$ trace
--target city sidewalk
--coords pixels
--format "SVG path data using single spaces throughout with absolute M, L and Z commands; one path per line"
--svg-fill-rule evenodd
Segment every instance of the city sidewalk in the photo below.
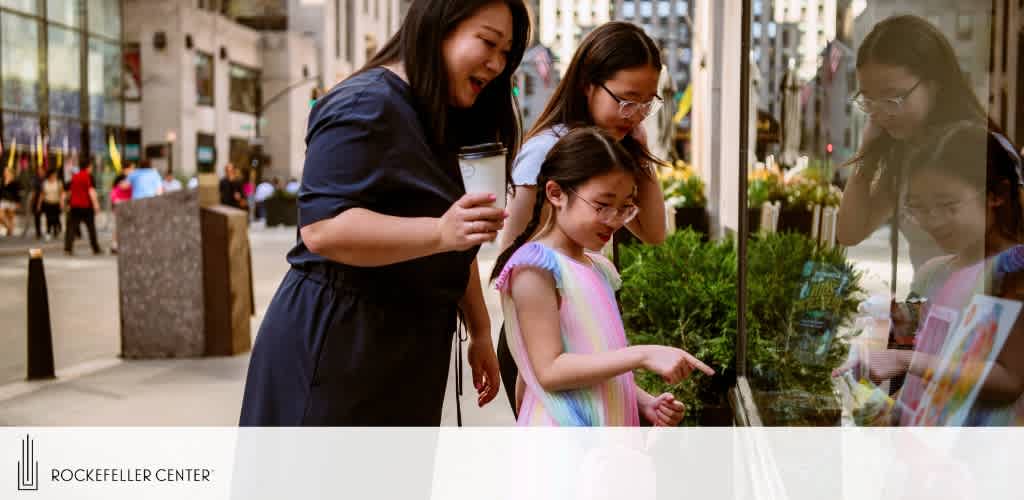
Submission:
M 120 360 L 113 351 L 109 356 L 58 370 L 58 380 L 46 382 L 17 382 L 0 386 L 0 425 L 39 426 L 232 426 L 237 424 L 249 355 L 200 359 Z M 263 314 L 287 267 L 284 256 L 295 240 L 294 228 L 256 228 L 250 232 L 254 262 L 254 282 L 257 313 L 252 322 L 252 331 L 255 336 Z M 464 425 L 510 425 L 514 423 L 503 391 L 491 404 L 479 409 L 468 368 L 464 372 L 466 393 L 462 399 Z M 451 369 L 443 413 L 443 425 L 456 425 L 454 369 Z M 495 292 L 489 290 L 486 294 L 495 340 L 500 324 L 500 309 Z M 488 274 L 495 258 L 493 249 L 485 249 L 481 255 L 481 275 Z
M 20 216 L 13 235 L 0 236 L 0 256 L 16 256 L 27 255 L 29 250 L 35 248 L 41 248 L 45 253 L 58 252 L 63 249 L 64 237 L 63 231 L 59 237 L 47 240 L 46 238 L 36 239 L 34 226 L 34 222 L 31 218 L 26 221 L 24 216 Z M 96 221 L 97 235 L 100 246 L 105 252 L 109 251 L 112 234 L 112 225 L 108 220 L 109 214 L 105 212 L 99 215 Z M 83 224 L 81 230 L 85 239 L 78 239 L 75 244 L 75 249 L 80 252 L 89 252 L 88 245 L 88 235 Z M 45 232 L 45 220 L 43 220 L 41 229 Z M 26 231 L 25 223 L 29 224 Z

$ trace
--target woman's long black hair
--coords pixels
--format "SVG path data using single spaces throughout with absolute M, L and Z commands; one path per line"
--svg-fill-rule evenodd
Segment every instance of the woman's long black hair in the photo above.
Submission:
M 518 151 L 522 134 L 517 104 L 512 93 L 512 75 L 519 65 L 529 42 L 531 25 L 528 8 L 522 0 L 414 0 L 399 30 L 359 72 L 398 62 L 403 63 L 407 78 L 417 103 L 417 109 L 434 151 L 441 155 L 448 155 L 461 146 L 473 142 L 502 142 L 511 152 Z M 511 11 L 513 22 L 512 44 L 503 72 L 487 85 L 469 110 L 457 110 L 450 106 L 449 90 L 442 47 L 443 41 L 460 23 L 475 14 L 479 9 L 495 3 L 504 3 Z M 508 164 L 510 169 L 513 155 L 509 155 Z

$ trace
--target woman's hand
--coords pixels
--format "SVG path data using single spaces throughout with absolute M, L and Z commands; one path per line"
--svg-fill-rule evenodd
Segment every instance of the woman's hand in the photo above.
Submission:
M 640 402 L 640 411 L 643 416 L 655 426 L 662 426 L 673 427 L 678 425 L 684 417 L 686 408 L 684 404 L 675 400 L 674 396 L 670 393 L 663 393 L 657 397 Z
M 509 215 L 503 209 L 487 206 L 497 200 L 494 194 L 476 193 L 465 195 L 452 205 L 446 213 L 439 219 L 438 228 L 440 235 L 440 242 L 442 251 L 463 251 L 490 241 L 494 241 L 499 230 L 503 227 L 505 218 Z
M 714 375 L 715 371 L 684 350 L 672 347 L 655 345 L 640 346 L 643 358 L 642 367 L 660 375 L 667 383 L 674 384 L 688 377 L 695 368 L 709 376 Z
M 498 392 L 500 384 L 499 364 L 489 335 L 477 335 L 469 341 L 467 358 L 471 369 L 474 385 L 478 394 L 478 406 L 482 407 L 492 401 Z

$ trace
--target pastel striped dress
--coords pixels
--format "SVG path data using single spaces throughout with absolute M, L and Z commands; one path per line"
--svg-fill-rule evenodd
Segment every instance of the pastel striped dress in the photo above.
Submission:
M 566 391 L 547 392 L 539 384 L 529 361 L 510 288 L 516 269 L 525 266 L 547 271 L 553 276 L 561 301 L 559 308 L 560 330 L 565 352 L 588 354 L 617 350 L 628 345 L 614 292 L 621 286 L 621 280 L 612 263 L 598 253 L 587 253 L 589 262 L 583 263 L 562 254 L 538 242 L 531 242 L 520 248 L 505 265 L 494 285 L 500 292 L 509 346 L 526 386 L 518 421 L 520 426 L 639 426 L 639 418 L 633 373 L 628 372 L 590 387 Z

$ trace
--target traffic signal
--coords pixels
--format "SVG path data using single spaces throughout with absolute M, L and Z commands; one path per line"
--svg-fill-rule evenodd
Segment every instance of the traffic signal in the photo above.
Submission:
M 829 143 L 826 147 L 826 151 L 830 156 L 833 152 L 833 144 Z

